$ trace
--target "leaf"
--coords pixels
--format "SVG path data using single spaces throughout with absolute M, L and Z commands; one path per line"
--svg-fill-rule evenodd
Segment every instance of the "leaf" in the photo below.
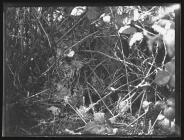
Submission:
M 136 41 L 141 41 L 143 38 L 143 33 L 139 32 L 135 33 L 129 38 L 129 46 L 132 47 L 134 43 L 138 42 Z
M 167 48 L 167 52 L 170 57 L 176 56 L 175 55 L 175 30 L 174 29 L 170 29 L 168 30 L 167 30 L 165 34 L 163 36 L 163 41 L 165 44 Z
M 137 8 L 136 10 L 135 8 L 134 13 L 134 19 L 133 17 L 134 21 L 137 21 L 139 19 L 140 15 Z
M 52 106 L 46 109 L 49 111 L 51 111 L 54 116 L 55 116 L 59 115 L 60 111 L 60 109 L 58 107 Z
M 165 19 L 161 19 L 157 22 L 156 23 L 156 24 L 161 26 L 162 27 L 166 29 L 170 29 L 172 25 L 173 23 L 174 25 L 173 21 Z
M 86 6 L 80 6 L 76 7 L 72 10 L 71 15 L 74 16 L 78 16 L 82 15 L 85 11 L 86 10 Z
M 66 55 L 71 58 L 72 57 L 74 56 L 75 52 L 73 50 L 69 50 L 71 51 Z
M 157 73 L 156 77 L 154 81 L 157 85 L 165 85 L 169 82 L 170 78 L 170 74 L 166 71 L 159 70 Z
M 175 73 L 175 60 L 174 62 L 173 60 L 165 64 L 165 70 L 169 72 L 171 74 Z
M 128 25 L 126 26 L 124 26 L 120 28 L 118 32 L 121 34 L 133 34 L 137 31 L 136 28 L 132 27 Z
M 98 113 L 94 113 L 94 121 L 100 123 L 104 123 L 105 121 L 105 114 L 101 112 L 96 112 Z
M 145 100 L 144 102 L 143 100 L 142 107 L 143 108 L 145 112 L 147 112 L 149 108 L 149 105 L 153 102 L 149 102 Z
M 123 11 L 123 6 L 118 6 L 117 9 L 117 13 L 118 15 L 122 15 L 124 10 Z
M 166 31 L 165 28 L 164 28 L 159 25 L 154 24 L 152 27 L 155 31 L 163 35 L 163 33 L 164 35 Z
M 107 15 L 103 17 L 103 21 L 107 23 L 109 23 L 111 21 L 111 17 L 108 15 Z
M 164 119 L 166 117 L 164 115 L 160 114 L 157 116 L 157 120 L 159 120 L 159 121 Z

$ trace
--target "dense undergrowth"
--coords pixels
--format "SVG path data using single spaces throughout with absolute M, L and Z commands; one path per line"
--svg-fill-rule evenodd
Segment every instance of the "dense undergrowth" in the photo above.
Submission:
M 179 134 L 178 127 L 175 128 L 175 58 L 175 41 L 173 32 L 175 28 L 175 15 L 172 6 L 118 6 L 116 7 L 6 7 L 5 14 L 5 84 L 4 91 L 5 135 L 10 136 L 41 136 L 86 135 L 92 134 L 103 135 L 164 135 Z

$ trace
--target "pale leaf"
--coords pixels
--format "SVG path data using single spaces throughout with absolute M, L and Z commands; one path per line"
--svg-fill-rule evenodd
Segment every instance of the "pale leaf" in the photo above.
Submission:
M 72 10 L 71 15 L 74 16 L 78 16 L 82 15 L 85 11 L 86 10 L 86 6 L 80 6 L 76 7 Z
M 129 45 L 131 48 L 134 44 L 135 43 L 138 41 L 141 41 L 143 38 L 143 33 L 139 32 L 136 32 L 138 33 L 134 33 L 130 38 L 129 41 Z

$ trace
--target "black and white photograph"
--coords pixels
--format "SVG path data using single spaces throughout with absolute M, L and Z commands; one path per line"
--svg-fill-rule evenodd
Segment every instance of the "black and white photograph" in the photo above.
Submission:
M 180 84 L 178 77 L 180 77 L 180 73 L 174 70 L 179 66 L 178 57 L 179 59 L 178 51 L 180 48 L 180 44 L 178 40 L 180 32 L 180 14 L 181 6 L 178 2 L 171 4 L 129 5 L 109 6 L 97 5 L 93 6 L 89 5 L 71 5 L 31 6 L 8 4 L 3 4 L 3 103 L 2 126 L 2 136 L 7 137 L 28 137 L 45 136 L 52 137 L 75 136 L 84 137 L 89 136 L 127 137 L 181 136 L 180 111 L 180 91 L 178 88 Z

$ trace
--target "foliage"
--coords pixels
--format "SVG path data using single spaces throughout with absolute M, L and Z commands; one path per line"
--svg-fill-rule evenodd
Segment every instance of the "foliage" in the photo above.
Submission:
M 157 125 L 157 117 L 159 113 L 156 107 L 155 103 L 161 100 L 162 102 L 175 94 L 175 53 L 174 22 L 175 16 L 173 7 L 165 6 L 124 6 L 102 7 L 79 6 L 77 7 L 6 7 L 5 14 L 5 86 L 5 104 L 6 108 L 5 113 L 8 116 L 6 120 L 6 135 L 55 135 L 76 134 L 119 135 L 151 135 L 157 134 L 157 126 L 170 134 L 178 132 L 168 127 L 164 127 L 163 122 Z M 162 92 L 163 88 L 167 88 L 168 92 Z M 16 110 L 18 110 L 19 114 L 15 114 Z M 12 117 L 11 114 L 17 115 Z

